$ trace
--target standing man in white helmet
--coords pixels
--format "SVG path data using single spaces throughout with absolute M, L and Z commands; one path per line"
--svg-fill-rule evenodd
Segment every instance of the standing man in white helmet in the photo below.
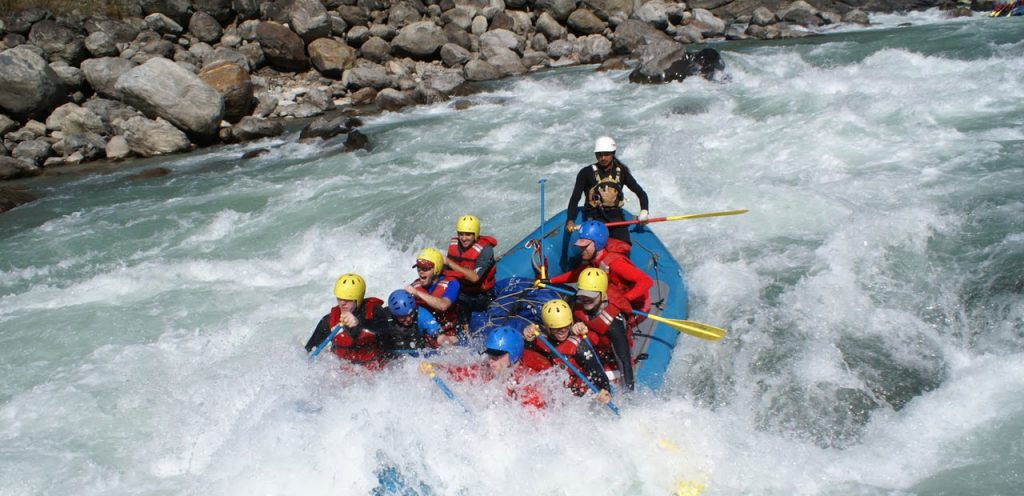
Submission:
M 603 222 L 612 222 L 625 220 L 623 214 L 622 207 L 625 202 L 623 187 L 627 188 L 638 197 L 640 210 L 637 217 L 642 222 L 647 220 L 649 207 L 647 194 L 637 182 L 628 167 L 615 157 L 617 146 L 612 137 L 602 136 L 595 141 L 594 151 L 596 159 L 595 163 L 581 169 L 577 175 L 575 185 L 569 201 L 566 226 L 567 233 L 575 228 L 574 220 L 577 214 L 579 199 L 584 198 L 583 212 L 583 220 L 597 220 Z M 627 226 L 610 227 L 610 236 L 626 243 L 631 242 Z

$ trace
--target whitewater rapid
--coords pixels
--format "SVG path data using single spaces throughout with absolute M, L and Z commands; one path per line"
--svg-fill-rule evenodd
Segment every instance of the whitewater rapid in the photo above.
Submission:
M 1024 27 L 1015 19 L 946 20 L 934 13 L 873 17 L 877 27 L 788 42 L 721 44 L 727 77 L 658 86 L 631 86 L 625 72 L 595 73 L 592 67 L 564 69 L 493 84 L 464 111 L 446 103 L 366 119 L 372 152 L 342 153 L 342 143 L 297 144 L 296 135 L 131 164 L 114 173 L 39 181 L 43 197 L 0 217 L 0 494 L 369 494 L 381 466 L 397 466 L 412 485 L 426 484 L 436 494 L 670 494 L 680 487 L 705 487 L 704 494 L 1014 494 L 1024 483 L 1024 166 Z M 547 179 L 547 211 L 564 208 L 576 171 L 588 162 L 594 137 L 613 134 L 627 163 L 650 196 L 652 216 L 749 208 L 743 216 L 664 223 L 653 227 L 683 266 L 690 289 L 690 318 L 729 329 L 729 337 L 718 344 L 682 337 L 662 391 L 617 399 L 624 416 L 618 420 L 586 401 L 556 397 L 548 410 L 534 414 L 508 402 L 502 391 L 452 384 L 474 413 L 466 417 L 408 362 L 369 377 L 342 373 L 330 358 L 308 365 L 301 347 L 330 305 L 334 278 L 352 270 L 365 276 L 371 295 L 383 296 L 413 279 L 413 256 L 421 247 L 446 245 L 457 216 L 474 212 L 506 248 L 539 223 L 538 179 Z M 158 164 L 172 174 L 139 182 L 127 176 Z M 243 162 L 242 153 L 260 146 L 272 153 Z M 456 354 L 443 361 L 476 360 L 472 354 Z

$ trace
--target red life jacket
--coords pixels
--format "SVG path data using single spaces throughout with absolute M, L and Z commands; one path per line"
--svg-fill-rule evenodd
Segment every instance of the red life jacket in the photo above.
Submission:
M 554 346 L 557 351 L 563 355 L 570 364 L 578 370 L 582 370 L 582 366 L 574 359 L 578 349 L 582 342 L 578 336 L 570 335 L 566 340 Z M 566 367 L 564 367 L 568 376 L 564 384 L 578 396 L 584 395 L 589 389 L 587 385 Z M 542 341 L 538 340 L 533 343 L 552 363 L 556 363 L 562 366 L 561 360 L 554 354 L 549 349 Z
M 436 311 L 426 305 L 422 299 L 416 296 L 415 299 L 418 306 L 422 306 L 428 310 L 435 318 L 441 326 L 440 333 L 452 335 L 456 334 L 457 321 L 456 302 L 453 302 L 446 311 Z M 443 297 L 449 283 L 449 279 L 444 278 L 435 284 L 433 291 L 428 292 L 433 296 L 439 298 Z M 416 288 L 423 288 L 419 278 L 410 284 Z M 428 344 L 435 349 L 437 346 L 436 340 L 428 338 Z
M 447 257 L 463 267 L 471 271 L 475 270 L 475 264 L 485 246 L 497 247 L 497 240 L 490 236 L 478 236 L 477 241 L 468 249 L 462 252 L 457 235 L 450 240 Z M 490 290 L 495 283 L 496 262 L 488 270 L 476 283 L 469 283 L 460 272 L 450 269 L 444 271 L 443 275 L 460 281 L 460 291 L 469 294 L 479 294 Z
M 532 349 L 525 349 L 521 360 L 513 366 L 511 374 L 506 385 L 507 394 L 518 401 L 524 406 L 536 409 L 545 408 L 545 402 L 540 391 L 530 378 L 539 372 L 551 367 L 552 363 L 543 355 Z M 445 369 L 455 381 L 476 380 L 490 380 L 492 376 L 487 364 L 479 364 Z
M 375 311 L 383 306 L 384 302 L 378 298 L 371 297 L 364 300 L 359 324 L 353 329 L 345 329 L 335 335 L 333 342 L 333 351 L 338 357 L 351 362 L 364 365 L 370 368 L 378 368 L 382 365 L 380 351 L 376 339 L 376 334 L 364 326 L 365 322 L 370 321 L 375 316 Z M 332 329 L 339 323 L 341 312 L 339 306 L 333 306 L 329 315 L 329 325 Z
M 612 345 L 608 333 L 610 327 L 613 321 L 617 318 L 621 318 L 626 326 L 626 333 L 629 346 L 632 347 L 633 343 L 633 338 L 629 323 L 626 315 L 614 301 L 611 301 L 594 315 L 589 314 L 580 304 L 576 304 L 573 308 L 573 314 L 576 321 L 582 322 L 587 325 L 589 331 L 597 335 L 596 342 L 592 334 L 588 335 L 595 347 L 602 351 L 612 350 Z
M 634 266 L 628 256 L 630 245 L 615 238 L 610 238 L 605 249 L 596 254 L 590 265 L 600 268 L 608 274 L 609 280 L 609 287 L 613 286 L 620 290 L 622 294 L 628 293 L 630 288 L 626 285 L 633 285 L 634 281 L 625 277 L 619 270 L 613 270 L 613 265 L 617 265 L 621 269 L 628 270 L 633 274 L 635 279 L 645 279 L 649 282 L 647 290 L 640 295 L 629 299 L 629 307 L 619 307 L 628 312 L 634 309 L 645 312 L 649 311 L 651 305 L 649 288 L 654 284 L 647 275 Z

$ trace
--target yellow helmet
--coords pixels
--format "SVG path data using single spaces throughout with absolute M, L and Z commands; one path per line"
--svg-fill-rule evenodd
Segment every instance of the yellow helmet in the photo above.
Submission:
M 599 268 L 593 267 L 585 269 L 580 273 L 577 284 L 578 291 L 588 291 L 600 293 L 604 296 L 607 292 L 608 284 L 608 276 L 606 272 Z
M 366 285 L 364 279 L 357 274 L 351 273 L 347 273 L 339 277 L 334 287 L 334 294 L 338 299 L 355 301 L 357 306 L 361 305 L 365 295 Z
M 476 236 L 480 236 L 480 221 L 476 216 L 470 215 L 464 215 L 458 219 L 456 225 L 456 232 L 467 232 L 472 233 Z
M 416 258 L 417 263 L 413 267 L 420 267 L 422 261 L 430 262 L 432 265 L 433 274 L 437 275 L 441 273 L 444 265 L 444 258 L 440 251 L 431 247 L 421 249 Z
M 545 303 L 542 308 L 542 320 L 545 326 L 551 329 L 558 329 L 570 326 L 573 321 L 572 311 L 567 303 L 560 299 L 552 299 Z

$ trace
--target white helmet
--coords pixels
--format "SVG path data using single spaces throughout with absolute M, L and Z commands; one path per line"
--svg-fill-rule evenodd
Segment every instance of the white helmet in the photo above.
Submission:
M 610 152 L 614 153 L 616 150 L 616 144 L 613 138 L 607 136 L 603 136 L 598 138 L 595 142 L 595 146 L 594 153 Z

